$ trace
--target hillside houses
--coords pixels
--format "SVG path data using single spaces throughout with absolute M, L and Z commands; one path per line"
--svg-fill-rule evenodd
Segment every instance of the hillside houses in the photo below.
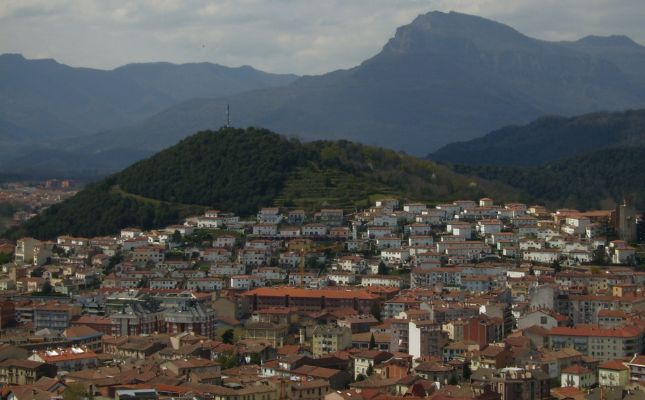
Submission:
M 5 301 L 0 301 L 0 381 L 10 384 L 16 371 L 40 378 L 47 373 L 60 384 L 79 382 L 90 385 L 95 395 L 108 395 L 133 385 L 171 397 L 192 396 L 267 400 L 289 395 L 308 400 L 362 398 L 367 393 L 405 398 L 500 398 L 504 387 L 534 388 L 538 399 L 577 387 L 592 391 L 616 382 L 626 388 L 642 378 L 640 371 L 645 344 L 645 274 L 633 266 L 637 248 L 631 243 L 607 239 L 607 213 L 555 210 L 515 203 L 498 205 L 490 198 L 435 205 L 386 199 L 351 214 L 335 209 L 311 211 L 265 207 L 249 219 L 214 209 L 154 232 L 128 227 L 113 237 L 87 238 L 63 236 L 40 247 L 48 251 L 38 254 L 39 241 L 24 237 L 18 245 L 19 261 L 2 269 Z M 569 385 L 549 392 L 548 380 Z

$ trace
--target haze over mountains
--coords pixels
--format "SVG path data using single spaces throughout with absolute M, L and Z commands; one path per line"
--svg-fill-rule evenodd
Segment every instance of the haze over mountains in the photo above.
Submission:
M 463 142 L 452 143 L 429 155 L 432 160 L 456 164 L 475 165 L 535 166 L 548 162 L 610 148 L 645 147 L 645 110 L 630 111 L 609 113 L 605 112 L 572 117 L 542 117 L 526 125 L 518 126 L 508 126 L 492 132 L 482 137 Z
M 70 157 L 63 146 L 55 146 L 55 141 L 62 138 L 72 138 L 136 123 L 169 107 L 187 100 L 202 97 L 218 97 L 256 89 L 283 85 L 296 79 L 295 75 L 270 74 L 247 67 L 231 68 L 209 63 L 176 64 L 164 63 L 129 64 L 109 71 L 86 68 L 76 68 L 61 64 L 51 59 L 28 60 L 18 54 L 0 54 L 0 161 L 22 144 L 40 152 L 37 157 L 30 153 L 25 158 L 24 150 L 15 161 L 22 167 L 34 167 L 28 162 L 36 158 L 49 167 L 67 167 L 66 160 L 70 160 L 69 168 L 92 163 L 80 154 Z M 149 153 L 133 149 L 128 152 L 128 162 Z M 118 159 L 113 162 L 111 156 L 106 158 L 110 168 L 121 164 Z M 61 148 L 64 152 L 50 152 L 51 147 Z M 43 147 L 48 149 L 49 154 L 42 151 Z M 94 165 L 103 166 L 103 160 Z
M 509 124 L 523 123 L 547 114 L 573 115 L 588 112 L 645 107 L 645 48 L 623 36 L 587 37 L 575 42 L 547 42 L 528 37 L 505 25 L 478 17 L 456 13 L 430 12 L 415 19 L 411 24 L 401 27 L 380 53 L 353 69 L 336 71 L 318 76 L 305 76 L 289 83 L 291 76 L 269 77 L 250 91 L 212 95 L 202 92 L 190 100 L 191 90 L 179 91 L 191 85 L 177 80 L 171 85 L 161 85 L 149 73 L 137 74 L 136 68 L 130 66 L 127 76 L 138 84 L 129 89 L 128 101 L 108 109 L 125 127 L 107 127 L 107 119 L 88 122 L 87 112 L 76 121 L 75 129 L 83 135 L 93 130 L 100 133 L 69 139 L 48 140 L 47 146 L 69 152 L 98 153 L 128 149 L 134 159 L 172 145 L 194 131 L 223 126 L 226 103 L 231 105 L 234 126 L 264 126 L 287 135 L 296 135 L 303 139 L 340 138 L 404 150 L 421 156 L 452 142 L 471 139 Z M 18 124 L 19 119 L 7 119 L 6 99 L 0 111 L 0 127 L 5 126 L 5 141 L 17 140 L 32 129 L 31 125 Z M 51 123 L 53 133 L 42 134 L 52 139 L 71 135 L 59 122 L 61 116 L 44 114 L 42 118 Z M 138 115 L 152 114 L 152 108 L 182 98 L 187 100 L 127 126 Z M 106 89 L 105 101 L 117 101 L 120 97 Z M 68 157 L 50 151 L 50 156 L 60 162 Z M 189 74 L 193 85 L 199 86 L 200 75 Z M 80 101 L 91 109 L 102 102 Z M 87 73 L 84 82 L 90 84 L 91 79 Z M 218 82 L 213 89 L 225 85 Z

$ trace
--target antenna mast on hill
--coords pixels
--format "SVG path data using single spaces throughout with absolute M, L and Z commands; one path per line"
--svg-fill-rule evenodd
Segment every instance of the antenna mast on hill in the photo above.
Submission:
M 230 126 L 230 106 L 227 102 L 226 113 L 226 127 L 229 128 Z

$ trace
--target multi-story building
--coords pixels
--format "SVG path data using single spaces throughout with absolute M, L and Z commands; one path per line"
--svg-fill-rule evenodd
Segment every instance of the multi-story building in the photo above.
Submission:
M 57 370 L 56 366 L 38 361 L 24 360 L 8 359 L 0 362 L 0 382 L 9 385 L 29 385 L 33 384 L 41 378 L 46 377 L 54 378 L 56 376 Z
M 616 386 L 623 387 L 629 383 L 630 377 L 628 366 L 623 362 L 619 360 L 612 360 L 602 363 L 598 367 L 598 385 L 612 387 Z
M 29 264 L 33 263 L 34 259 L 34 247 L 41 243 L 39 240 L 32 238 L 25 237 L 17 240 L 15 250 L 15 262 L 23 264 Z
M 362 375 L 364 377 L 366 377 L 372 373 L 375 365 L 376 365 L 392 358 L 393 354 L 384 351 L 376 350 L 368 350 L 363 352 L 355 354 L 353 357 L 354 361 L 354 377 L 355 379 Z
M 97 353 L 86 348 L 78 347 L 70 347 L 72 348 L 44 350 L 35 352 L 29 357 L 29 360 L 55 365 L 59 370 L 66 371 L 74 371 L 91 368 L 96 368 L 99 364 Z
M 325 354 L 347 349 L 352 346 L 352 333 L 350 328 L 327 325 L 319 325 L 314 328 L 312 335 L 312 352 L 314 356 L 318 357 Z
M 408 329 L 408 353 L 415 358 L 432 355 L 433 356 L 442 356 L 443 352 L 443 347 L 448 344 L 448 333 L 442 330 L 441 324 L 431 321 L 410 321 Z
M 74 316 L 80 315 L 81 310 L 80 306 L 61 303 L 56 303 L 55 302 L 38 305 L 33 308 L 33 326 L 35 331 L 43 329 L 48 329 L 57 332 L 61 332 L 70 326 L 71 321 Z
M 645 355 L 638 354 L 634 354 L 630 360 L 627 364 L 629 370 L 630 380 L 635 381 L 641 382 L 645 382 Z
M 163 311 L 164 332 L 172 334 L 176 334 L 184 332 L 192 332 L 197 335 L 212 338 L 215 336 L 216 322 L 216 314 L 213 309 L 199 302 L 195 301 L 182 306 L 170 308 Z
M 598 360 L 605 361 L 632 356 L 633 354 L 640 353 L 645 349 L 645 332 L 642 327 L 630 326 L 618 328 L 604 328 L 593 325 L 577 325 L 573 327 L 555 327 L 549 330 L 548 335 L 548 341 L 551 348 L 556 349 L 560 349 L 566 347 L 572 347 L 585 355 L 593 357 Z
M 538 400 L 551 398 L 549 386 L 549 376 L 540 370 L 528 370 L 513 367 L 496 370 L 478 369 L 470 379 L 477 384 L 488 386 L 495 392 L 500 395 L 500 400 Z
M 374 295 L 363 289 L 346 289 L 342 290 L 328 289 L 305 289 L 290 287 L 269 287 L 257 288 L 242 294 L 242 299 L 246 306 L 248 313 L 260 309 L 278 307 L 296 307 L 303 311 L 318 311 L 325 309 L 352 308 L 363 313 L 371 313 L 378 304 L 378 296 Z

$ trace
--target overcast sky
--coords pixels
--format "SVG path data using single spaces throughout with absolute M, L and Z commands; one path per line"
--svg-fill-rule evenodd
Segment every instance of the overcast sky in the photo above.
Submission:
M 210 61 L 230 66 L 249 65 L 271 72 L 291 72 L 299 74 L 318 74 L 341 68 L 348 68 L 377 53 L 400 25 L 406 24 L 419 14 L 434 10 L 446 11 L 453 10 L 487 17 L 507 24 L 530 36 L 550 40 L 571 40 L 587 35 L 625 34 L 645 45 L 645 0 L 336 0 L 138 0 L 0 0 L 0 53 L 22 53 L 28 58 L 52 58 L 72 66 L 86 66 L 106 69 L 133 62 L 161 61 L 182 62 Z

